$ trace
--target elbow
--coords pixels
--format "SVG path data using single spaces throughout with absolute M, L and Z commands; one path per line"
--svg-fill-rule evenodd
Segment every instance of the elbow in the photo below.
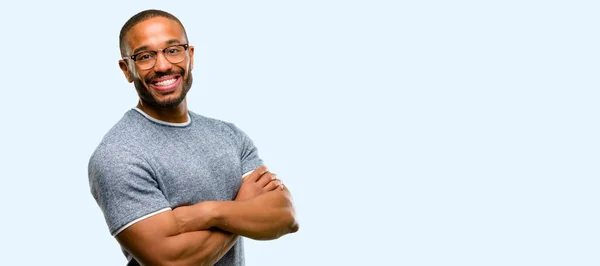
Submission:
M 294 219 L 291 219 L 289 222 L 285 223 L 285 224 L 282 228 L 272 239 L 276 239 L 281 237 L 287 234 L 295 233 L 299 230 L 299 226 L 298 222 Z
M 282 217 L 280 226 L 281 230 L 280 234 L 276 237 L 280 237 L 286 234 L 298 232 L 299 228 L 299 224 L 296 217 L 295 209 L 291 200 L 291 197 L 288 192 L 287 196 L 287 200 L 282 209 L 283 212 L 281 217 Z
M 247 234 L 242 234 L 245 236 L 252 239 L 261 241 L 268 240 L 274 240 L 279 238 L 287 234 L 294 233 L 299 230 L 299 225 L 296 219 L 294 214 L 293 209 L 289 210 L 283 211 L 278 214 L 277 219 L 273 219 L 263 225 L 267 226 L 260 230 Z
M 288 232 L 293 233 L 294 233 L 298 231 L 299 230 L 299 226 L 298 222 L 294 219 L 294 221 L 291 225 L 290 227 L 290 231 Z
M 280 220 L 280 224 L 279 224 L 277 232 L 273 235 L 271 239 L 276 239 L 281 237 L 287 234 L 296 233 L 299 229 L 299 224 L 296 218 L 296 216 L 293 207 L 290 207 L 282 217 Z
M 285 216 L 284 215 L 283 227 L 285 234 L 298 232 L 299 228 L 299 224 L 296 218 L 295 210 L 294 210 L 293 206 L 289 206 L 289 207 Z

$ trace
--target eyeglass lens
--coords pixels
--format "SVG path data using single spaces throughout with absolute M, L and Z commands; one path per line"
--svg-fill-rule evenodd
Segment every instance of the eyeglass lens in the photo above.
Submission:
M 152 68 L 155 64 L 158 56 L 157 51 L 145 51 L 135 55 L 134 61 L 139 68 L 144 70 Z M 185 47 L 178 45 L 174 46 L 168 47 L 162 50 L 165 57 L 169 62 L 174 64 L 179 63 L 185 59 Z

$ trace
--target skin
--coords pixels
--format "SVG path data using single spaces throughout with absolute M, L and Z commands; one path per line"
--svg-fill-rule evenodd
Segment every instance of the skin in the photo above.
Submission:
M 154 67 L 147 70 L 138 69 L 132 60 L 120 60 L 119 65 L 127 80 L 135 85 L 140 100 L 136 106 L 149 115 L 157 119 L 168 122 L 178 123 L 187 122 L 187 103 L 185 97 L 191 87 L 192 79 L 191 71 L 194 63 L 194 47 L 190 46 L 186 54 L 186 59 L 179 63 L 175 64 L 170 63 L 162 53 L 158 53 Z M 127 34 L 127 54 L 131 55 L 143 50 L 156 50 L 163 49 L 174 44 L 184 44 L 188 42 L 180 25 L 176 21 L 161 17 L 157 17 L 138 23 Z M 175 90 L 167 92 L 162 92 L 152 87 L 152 81 L 162 77 L 174 75 L 178 77 L 179 84 Z
M 298 230 L 290 192 L 275 176 L 263 166 L 254 170 L 250 175 L 245 177 L 234 201 L 207 201 L 188 206 L 183 206 L 151 216 L 128 227 L 116 236 L 119 243 L 143 265 L 213 265 L 232 247 L 240 236 L 263 240 L 275 239 Z M 119 65 L 128 81 L 133 82 L 140 97 L 138 108 L 155 118 L 166 122 L 181 123 L 187 121 L 187 105 L 185 97 L 191 86 L 191 71 L 193 67 L 193 47 L 190 46 L 185 60 L 175 65 L 167 61 L 163 54 L 159 52 L 155 66 L 147 70 L 139 70 L 131 60 L 120 60 Z M 155 17 L 139 23 L 127 33 L 127 54 L 131 55 L 141 48 L 152 50 L 163 49 L 175 43 L 187 43 L 183 30 L 177 22 L 161 17 Z M 179 85 L 165 93 L 153 87 L 153 81 L 165 76 L 178 78 Z

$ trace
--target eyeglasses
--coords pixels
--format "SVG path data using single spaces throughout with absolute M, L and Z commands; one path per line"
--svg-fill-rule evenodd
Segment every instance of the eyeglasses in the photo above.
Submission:
M 133 60 L 140 69 L 145 70 L 152 68 L 156 64 L 157 56 L 159 51 L 163 53 L 165 57 L 169 62 L 174 64 L 182 62 L 185 58 L 185 52 L 188 48 L 190 44 L 179 44 L 177 45 L 170 46 L 161 50 L 147 51 L 143 51 L 127 57 L 123 57 L 123 59 L 129 59 Z

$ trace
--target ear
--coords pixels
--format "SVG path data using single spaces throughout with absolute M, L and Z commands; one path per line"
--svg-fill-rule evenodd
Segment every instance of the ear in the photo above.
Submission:
M 133 79 L 131 75 L 131 72 L 129 71 L 127 63 L 126 64 L 125 60 L 119 60 L 119 66 L 120 68 L 123 72 L 126 78 L 129 83 L 133 82 Z
M 189 50 L 190 62 L 190 68 L 189 66 L 190 71 L 193 70 L 194 62 L 194 48 L 195 47 L 191 46 L 187 49 Z

